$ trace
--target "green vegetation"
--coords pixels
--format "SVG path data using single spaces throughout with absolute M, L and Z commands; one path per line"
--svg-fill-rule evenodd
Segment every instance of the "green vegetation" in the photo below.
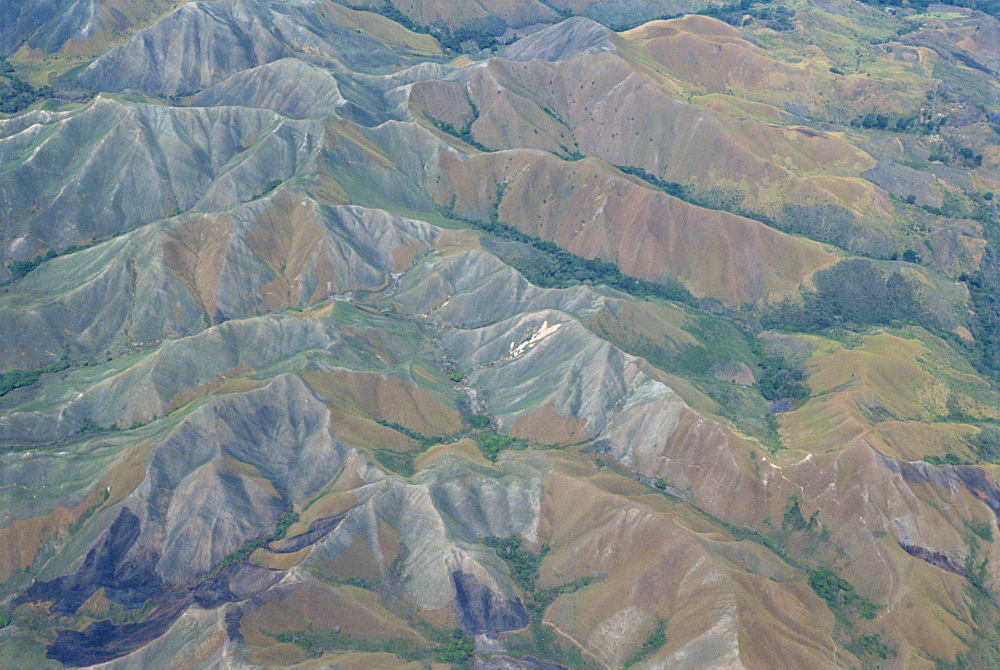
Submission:
M 772 0 L 739 0 L 718 6 L 710 6 L 699 9 L 691 7 L 689 12 L 713 17 L 737 27 L 752 25 L 777 31 L 793 30 L 794 26 L 791 19 L 795 16 L 795 11 L 789 7 L 779 4 L 772 4 Z M 614 30 L 621 31 L 633 28 L 639 24 L 610 21 L 607 25 Z M 681 14 L 674 13 L 657 16 L 656 19 L 668 19 L 680 17 Z M 641 24 L 650 19 L 644 18 Z
M 481 414 L 472 414 L 468 419 L 468 423 L 475 429 L 483 429 L 489 426 L 491 422 L 490 416 Z
M 540 553 L 536 554 L 527 551 L 522 548 L 522 539 L 518 536 L 513 534 L 505 538 L 489 537 L 482 540 L 483 544 L 496 550 L 498 557 L 505 561 L 510 568 L 511 576 L 516 584 L 526 592 L 534 592 L 539 566 L 548 550 L 546 546 Z
M 106 487 L 102 494 L 101 499 L 97 501 L 92 505 L 74 522 L 69 526 L 68 531 L 71 535 L 76 532 L 107 502 L 110 497 L 110 489 Z
M 968 463 L 955 454 L 950 452 L 943 457 L 934 455 L 926 456 L 923 460 L 928 463 L 936 466 L 947 465 L 962 465 Z
M 1000 380 L 1000 279 L 995 274 L 977 271 L 970 274 L 962 274 L 958 280 L 965 283 L 970 295 L 970 301 L 974 316 L 970 324 L 970 329 L 975 339 L 974 347 L 969 358 L 978 371 Z M 1000 211 L 992 193 L 969 198 L 970 211 L 964 213 L 983 224 L 983 232 L 988 244 L 987 254 L 995 254 L 1000 247 Z
M 80 427 L 75 431 L 75 435 L 85 435 L 106 432 L 115 432 L 119 430 L 117 423 L 113 423 L 109 426 L 105 427 L 95 422 L 90 417 L 85 417 L 82 421 Z
M 761 325 L 767 329 L 780 329 L 801 332 L 819 332 L 835 327 L 854 329 L 870 325 L 888 325 L 894 323 L 916 323 L 934 331 L 939 330 L 940 324 L 936 316 L 923 308 L 918 299 L 913 283 L 898 273 L 882 271 L 874 261 L 860 258 L 842 261 L 830 268 L 816 272 L 814 279 L 817 291 L 803 293 L 801 304 L 789 299 L 764 309 L 761 315 Z M 996 339 L 1000 347 L 1000 333 Z M 997 315 L 1000 320 L 1000 308 Z
M 215 577 L 232 564 L 246 560 L 256 549 L 264 546 L 269 543 L 283 539 L 286 535 L 288 528 L 299 520 L 299 514 L 293 511 L 288 511 L 279 518 L 276 529 L 273 533 L 253 539 L 229 554 L 211 571 L 207 574 L 206 578 Z
M 626 660 L 624 667 L 626 668 L 639 663 L 648 658 L 667 643 L 665 632 L 665 620 L 659 619 L 655 630 L 650 635 L 640 648 Z
M 984 277 L 982 273 L 977 271 L 971 275 L 962 275 L 959 279 L 965 282 L 970 294 L 970 303 L 976 315 L 971 330 L 975 338 L 975 355 L 973 362 L 979 369 L 992 375 L 1000 375 L 1000 283 Z
M 831 610 L 841 619 L 847 619 L 849 614 L 854 612 L 866 619 L 873 619 L 877 613 L 878 607 L 857 593 L 852 585 L 828 568 L 823 567 L 815 570 L 809 570 L 808 583 L 815 593 L 826 601 Z
M 426 116 L 432 123 L 436 127 L 440 130 L 461 140 L 465 143 L 483 152 L 491 152 L 493 150 L 475 140 L 471 132 L 471 128 L 475 118 L 468 121 L 467 124 L 460 129 L 456 129 L 453 125 L 439 120 L 429 115 Z
M 446 648 L 438 652 L 436 656 L 436 661 L 444 663 L 458 663 L 463 662 L 471 656 L 474 651 L 474 642 L 473 638 L 466 636 L 460 628 L 456 628 L 453 632 L 452 639 Z
M 4 282 L 0 282 L 0 286 L 6 285 L 23 277 L 43 263 L 59 256 L 69 254 L 87 248 L 88 245 L 71 245 L 61 252 L 57 252 L 51 249 L 43 254 L 40 254 L 30 260 L 22 261 L 9 261 L 6 268 L 11 272 L 12 278 Z
M 906 133 L 928 135 L 939 132 L 948 122 L 948 116 L 939 116 L 932 114 L 930 109 L 925 107 L 919 111 L 900 114 L 892 114 L 872 112 L 861 114 L 851 120 L 850 125 L 857 128 L 880 130 L 898 133 Z M 932 150 L 928 160 L 932 162 L 948 162 L 948 155 L 936 152 L 944 148 L 940 145 L 935 145 L 939 148 Z M 982 165 L 981 155 L 977 164 L 975 160 L 969 163 L 968 167 L 977 167 Z
M 427 436 L 399 424 L 378 419 L 374 419 L 376 423 L 400 433 L 417 442 L 424 448 L 446 441 L 449 438 L 445 436 Z
M 967 352 L 972 363 L 979 371 L 1000 380 L 1000 279 L 992 275 L 977 271 L 970 274 L 962 274 L 958 279 L 966 284 L 974 317 L 970 319 L 970 329 L 975 339 L 973 349 Z M 968 198 L 968 202 L 961 203 L 962 207 L 955 203 L 952 207 L 958 209 L 958 214 L 969 216 L 983 224 L 983 232 L 988 245 L 987 254 L 994 253 L 1000 248 L 1000 212 L 991 192 L 981 196 L 976 194 Z
M 805 376 L 802 370 L 792 368 L 785 358 L 778 356 L 772 357 L 764 356 L 761 361 L 762 372 L 757 380 L 757 386 L 764 398 L 770 401 L 774 401 L 782 399 L 804 400 L 810 397 L 809 389 L 804 382 Z
M 10 625 L 11 621 L 11 616 L 5 613 L 0 613 L 0 629 L 4 628 Z
M 687 190 L 682 184 L 674 182 L 667 182 L 641 168 L 637 167 L 620 165 L 615 165 L 616 168 L 625 173 L 639 178 L 655 186 L 659 189 L 675 197 L 686 200 L 690 195 Z
M 526 441 L 516 439 L 497 433 L 492 430 L 485 430 L 478 437 L 479 445 L 484 455 L 491 461 L 496 461 L 499 452 L 505 449 L 524 449 L 527 445 Z
M 552 628 L 543 624 L 544 612 L 559 595 L 574 592 L 594 582 L 594 577 L 585 576 L 555 587 L 544 589 L 537 588 L 538 569 L 550 546 L 544 542 L 537 554 L 526 551 L 519 536 L 513 534 L 505 538 L 486 537 L 482 543 L 496 550 L 498 556 L 505 561 L 515 582 L 525 594 L 525 606 L 531 616 L 531 641 L 527 642 L 515 636 L 505 642 L 510 652 L 536 656 L 576 668 L 601 667 L 583 659 L 578 648 L 559 646 Z
M 980 424 L 980 433 L 973 438 L 971 445 L 980 460 L 992 463 L 1000 463 L 1000 427 L 992 424 Z
M 341 580 L 341 583 L 350 586 L 367 590 L 374 590 L 374 585 L 367 580 L 361 577 L 352 577 Z
M 978 632 L 967 641 L 969 648 L 966 653 L 956 656 L 954 662 L 950 663 L 934 658 L 937 670 L 965 670 L 969 668 L 1000 668 L 1000 609 L 992 596 L 970 585 L 966 590 L 970 611 Z
M 140 622 L 146 619 L 152 612 L 158 603 L 154 598 L 149 598 L 144 601 L 142 606 L 134 609 L 126 609 L 116 602 L 112 601 L 109 606 L 107 617 L 113 624 L 118 625 L 131 624 Z
M 986 522 L 966 521 L 965 524 L 973 533 L 981 539 L 987 542 L 993 542 L 993 535 L 992 531 L 994 524 L 988 521 Z
M 783 226 L 771 217 L 763 213 L 746 209 L 742 205 L 743 197 L 741 193 L 714 188 L 701 191 L 697 191 L 677 182 L 667 182 L 639 167 L 615 165 L 616 168 L 627 174 L 640 178 L 656 188 L 666 193 L 691 204 L 701 207 L 729 212 L 736 215 L 755 220 L 767 226 L 788 232 L 794 232 L 791 226 Z
M 254 201 L 264 197 L 276 189 L 283 182 L 279 179 L 274 179 L 265 186 L 264 190 L 251 198 L 251 201 Z
M 895 655 L 895 651 L 882 641 L 880 635 L 876 633 L 871 635 L 861 635 L 848 642 L 845 646 L 849 651 L 860 658 L 864 657 L 875 658 L 882 660 L 888 659 L 890 655 Z
M 59 363 L 51 364 L 38 369 L 32 370 L 13 369 L 0 373 L 0 397 L 17 388 L 31 385 L 37 381 L 43 374 L 49 374 L 62 371 L 70 367 L 66 356 L 63 356 Z
M 382 449 L 378 449 L 373 452 L 376 461 L 385 468 L 405 477 L 410 477 L 414 475 L 416 471 L 414 454 L 407 452 L 399 452 Z
M 432 35 L 443 48 L 454 52 L 489 49 L 495 48 L 498 44 L 497 38 L 506 31 L 507 25 L 502 19 L 492 16 L 470 20 L 464 25 L 453 30 L 449 27 L 441 24 L 429 25 L 417 23 L 402 12 L 390 2 L 386 2 L 383 6 L 376 8 L 368 6 L 352 6 L 355 10 L 376 12 L 414 32 Z
M 795 531 L 807 530 L 811 530 L 816 526 L 817 520 L 818 510 L 813 513 L 808 521 L 802 516 L 797 496 L 792 496 L 784 514 L 782 525 L 783 529 Z
M 30 260 L 22 261 L 12 261 L 8 262 L 7 267 L 12 275 L 11 281 L 19 280 L 44 262 L 58 256 L 55 251 L 50 249 L 49 251 Z
M 391 639 L 377 636 L 372 639 L 358 638 L 344 634 L 336 630 L 317 630 L 310 629 L 271 634 L 273 638 L 279 642 L 294 644 L 302 649 L 309 658 L 318 658 L 328 651 L 337 650 L 373 653 L 380 652 L 391 653 L 407 661 L 430 661 L 434 656 L 433 650 L 419 648 L 411 641 L 403 639 Z
M 418 625 L 425 635 L 436 642 L 436 646 L 426 647 L 418 646 L 411 640 L 374 635 L 367 638 L 360 638 L 342 633 L 339 629 L 331 630 L 316 630 L 310 625 L 308 629 L 270 634 L 278 642 L 296 644 L 311 658 L 317 658 L 330 651 L 374 653 L 380 652 L 393 654 L 405 661 L 423 662 L 427 666 L 430 662 L 449 663 L 461 665 L 474 653 L 474 638 L 465 635 L 460 628 L 456 628 L 448 635 L 426 625 Z M 414 620 L 414 624 L 422 623 Z
M 697 301 L 677 280 L 669 280 L 663 283 L 650 282 L 623 274 L 615 264 L 595 258 L 587 259 L 567 251 L 552 242 L 527 235 L 516 228 L 499 220 L 499 207 L 505 187 L 500 183 L 489 222 L 485 222 L 458 216 L 453 212 L 444 212 L 451 218 L 500 238 L 527 245 L 540 253 L 529 259 L 504 257 L 500 258 L 517 269 L 532 283 L 543 288 L 560 288 L 585 283 L 604 284 L 610 287 L 641 298 L 654 297 L 694 305 Z
M 412 477 L 415 473 L 415 457 L 425 451 L 431 446 L 452 441 L 461 433 L 449 436 L 431 436 L 425 435 L 400 424 L 379 419 L 373 419 L 375 423 L 398 432 L 417 443 L 416 447 L 407 451 L 396 451 L 388 449 L 375 449 L 372 453 L 377 462 L 385 468 L 405 477 Z
M 922 18 L 928 16 L 927 11 L 931 5 L 949 5 L 973 9 L 1000 18 L 1000 6 L 993 0 L 858 0 L 865 4 L 887 7 L 907 8 L 919 12 L 910 18 Z
M 963 574 L 974 588 L 984 593 L 988 594 L 986 586 L 989 576 L 989 572 L 988 567 L 989 559 L 988 555 L 979 560 L 980 553 L 981 554 L 978 540 L 974 537 L 969 540 L 969 552 L 965 559 L 962 569 Z
M 679 347 L 667 337 L 658 338 L 627 330 L 611 319 L 595 318 L 586 325 L 594 333 L 626 352 L 643 358 L 663 371 L 683 377 L 716 402 L 720 413 L 735 424 L 741 432 L 757 437 L 771 452 L 782 448 L 776 421 L 770 411 L 767 401 L 756 386 L 745 386 L 720 378 L 716 373 L 730 369 L 744 361 L 752 368 L 759 368 L 759 362 L 767 356 L 752 327 L 738 325 L 739 314 L 714 314 L 698 309 L 685 309 L 686 317 L 681 327 L 699 343 Z
M 13 114 L 25 109 L 35 102 L 42 99 L 52 97 L 53 91 L 51 86 L 46 85 L 36 89 L 16 75 L 14 68 L 5 57 L 0 62 L 0 79 L 7 79 L 7 86 L 0 87 L 0 113 Z

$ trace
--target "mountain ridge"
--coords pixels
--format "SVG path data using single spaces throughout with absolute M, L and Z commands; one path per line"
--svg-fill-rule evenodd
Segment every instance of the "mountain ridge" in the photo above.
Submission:
M 471 662 L 486 667 L 991 667 L 1000 656 L 996 529 L 1000 506 L 994 327 L 1000 92 L 990 71 L 996 19 L 967 9 L 943 12 L 802 0 L 729 4 L 673 0 L 525 3 L 289 3 L 264 0 L 124 4 L 94 1 L 0 6 L 10 22 L 0 82 L 52 83 L 54 95 L 0 121 L 0 646 L 0 665 L 15 667 L 398 666 Z

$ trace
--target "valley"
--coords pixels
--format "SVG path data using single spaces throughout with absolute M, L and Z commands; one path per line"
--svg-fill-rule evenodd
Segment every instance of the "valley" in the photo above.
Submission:
M 482 2 L 278 0 L 0 2 L 0 94 L 17 101 L 0 116 L 0 667 L 971 668 L 1000 664 L 1000 336 L 1000 22 L 986 3 L 652 0 Z

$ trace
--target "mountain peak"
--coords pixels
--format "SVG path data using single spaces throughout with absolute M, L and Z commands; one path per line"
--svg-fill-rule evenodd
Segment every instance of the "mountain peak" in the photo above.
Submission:
M 543 60 L 553 62 L 567 60 L 583 54 L 590 54 L 616 50 L 615 33 L 601 24 L 587 18 L 578 16 L 567 19 L 557 24 L 544 28 L 525 37 L 500 51 L 498 55 L 507 59 L 517 61 Z

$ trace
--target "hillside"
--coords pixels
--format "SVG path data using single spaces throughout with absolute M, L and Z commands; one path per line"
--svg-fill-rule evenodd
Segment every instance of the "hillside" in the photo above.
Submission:
M 1000 665 L 1000 21 L 987 3 L 641 0 L 482 2 L 280 0 L 0 2 L 0 171 L 0 667 L 518 667 L 974 668 Z

